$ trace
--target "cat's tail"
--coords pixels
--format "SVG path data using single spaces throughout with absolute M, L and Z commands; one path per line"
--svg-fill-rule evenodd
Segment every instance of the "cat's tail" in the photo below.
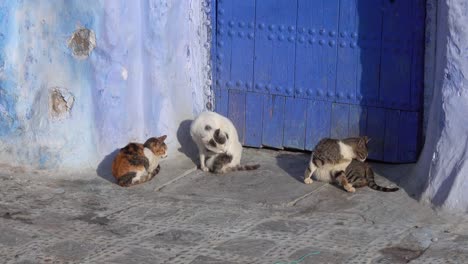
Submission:
M 372 189 L 377 190 L 375 191 L 390 192 L 395 192 L 399 190 L 399 188 L 398 187 L 394 187 L 392 188 L 380 186 L 375 183 L 375 181 L 372 181 L 371 183 L 370 181 L 368 186 Z
M 393 188 L 385 187 L 376 184 L 374 177 L 374 174 L 370 168 L 367 172 L 372 174 L 372 177 L 368 177 L 368 187 L 377 191 L 386 192 L 395 192 L 399 190 L 399 188 L 397 187 L 391 187 Z
M 247 165 L 236 165 L 238 166 L 228 168 L 228 171 L 246 171 L 255 170 L 259 168 L 260 168 L 260 164 L 253 164 L 249 165 L 245 164 Z

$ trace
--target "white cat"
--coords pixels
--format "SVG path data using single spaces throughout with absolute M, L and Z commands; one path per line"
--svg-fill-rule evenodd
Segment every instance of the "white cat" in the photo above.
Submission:
M 243 170 L 251 170 L 259 168 L 259 165 L 247 165 L 241 166 L 240 163 L 242 152 L 242 146 L 239 141 L 236 129 L 231 121 L 227 118 L 214 112 L 206 111 L 208 112 L 202 112 L 192 123 L 190 129 L 190 133 L 193 140 L 196 144 L 199 150 L 200 168 L 204 171 L 209 171 L 217 173 L 224 173 L 228 171 Z

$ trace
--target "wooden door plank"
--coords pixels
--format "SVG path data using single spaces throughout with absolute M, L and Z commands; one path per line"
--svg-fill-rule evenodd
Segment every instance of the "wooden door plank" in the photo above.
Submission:
M 246 101 L 245 116 L 246 120 L 245 121 L 246 125 L 245 128 L 245 145 L 255 147 L 261 147 L 262 143 L 263 116 L 263 105 L 266 95 L 257 93 L 247 92 L 246 95 Z
M 305 145 L 306 120 L 307 106 L 307 100 L 303 99 L 297 98 L 286 97 L 285 102 L 284 132 L 284 136 L 283 143 L 285 147 L 299 149 L 304 149 Z
M 263 125 L 263 129 L 262 144 L 266 146 L 278 148 L 282 148 L 283 146 L 284 111 L 285 103 L 285 97 L 277 95 L 268 95 L 264 97 Z
M 323 101 L 308 100 L 307 112 L 306 141 L 305 148 L 308 150 L 312 150 L 315 146 L 321 139 L 326 137 L 330 137 L 331 123 L 331 103 Z

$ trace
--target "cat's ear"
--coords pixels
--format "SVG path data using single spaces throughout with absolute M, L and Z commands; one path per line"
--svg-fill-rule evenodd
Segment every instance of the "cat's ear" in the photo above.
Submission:
M 364 138 L 366 144 L 368 144 L 371 140 L 372 139 L 366 136 L 362 137 Z
M 359 137 L 358 144 L 358 145 L 363 147 L 367 146 L 367 143 L 369 140 L 367 136 L 361 136 L 363 137 Z
M 167 135 L 164 135 L 158 138 L 158 140 L 162 142 L 164 142 L 164 141 L 167 137 Z

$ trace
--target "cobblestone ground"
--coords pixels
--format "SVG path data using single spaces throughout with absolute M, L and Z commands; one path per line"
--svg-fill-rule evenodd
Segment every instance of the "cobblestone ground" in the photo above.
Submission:
M 104 164 L 99 173 L 93 172 L 69 175 L 46 175 L 42 172 L 25 172 L 5 168 L 0 176 L 0 263 L 190 263 L 194 264 L 269 263 L 275 264 L 323 263 L 468 263 L 468 217 L 440 215 L 419 204 L 402 190 L 395 193 L 381 193 L 364 188 L 351 195 L 332 185 L 317 183 L 306 185 L 300 181 L 308 158 L 305 154 L 246 149 L 244 161 L 261 163 L 262 168 L 254 172 L 237 172 L 219 176 L 195 170 L 193 161 L 184 157 L 165 161 L 157 179 L 142 185 L 130 188 L 121 188 L 110 181 Z M 386 178 L 377 177 L 379 184 L 391 184 Z M 378 166 L 380 174 L 385 175 L 385 166 Z M 406 172 L 404 167 L 398 171 Z

